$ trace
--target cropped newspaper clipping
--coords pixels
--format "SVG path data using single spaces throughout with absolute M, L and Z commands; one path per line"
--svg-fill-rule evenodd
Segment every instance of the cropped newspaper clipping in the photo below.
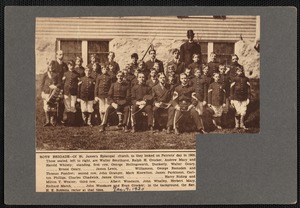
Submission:
M 259 133 L 260 129 L 259 119 L 260 21 L 260 16 L 124 16 L 120 17 L 36 17 L 36 148 L 36 192 L 118 192 L 196 190 L 196 139 L 200 139 L 206 134 Z

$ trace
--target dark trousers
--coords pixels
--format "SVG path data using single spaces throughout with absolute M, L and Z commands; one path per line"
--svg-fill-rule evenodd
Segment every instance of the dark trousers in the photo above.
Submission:
M 132 116 L 133 126 L 137 125 L 136 124 L 136 113 L 142 112 L 146 112 L 148 117 L 148 126 L 153 126 L 153 112 L 152 107 L 151 105 L 147 105 L 142 109 L 140 109 L 137 105 L 133 105 L 132 108 Z
M 128 120 L 129 108 L 130 110 L 129 106 L 119 106 L 119 104 L 117 109 L 116 109 L 110 105 L 107 109 L 104 115 L 104 119 L 103 120 L 102 125 L 106 126 L 108 121 L 109 116 L 115 111 L 116 112 L 118 112 L 123 113 L 124 117 L 123 118 L 123 125 L 127 125 Z
M 158 108 L 155 106 L 153 107 L 153 111 L 155 122 L 156 124 L 160 124 L 159 119 L 160 121 L 160 117 L 162 112 L 166 112 L 166 110 L 168 114 L 167 127 L 169 127 L 173 126 L 174 116 L 175 110 L 173 106 L 171 106 L 167 109 L 162 108 Z
M 189 110 L 191 111 L 180 111 L 176 110 L 175 113 L 174 120 L 174 124 L 175 126 L 173 127 L 178 127 L 178 123 L 180 119 L 183 115 L 185 113 L 189 113 L 191 116 L 196 126 L 197 130 L 205 129 L 204 128 L 202 120 L 199 115 L 197 111 L 193 108 L 191 109 Z
M 60 99 L 58 102 L 57 118 L 57 122 L 60 123 L 61 123 L 62 120 L 63 122 L 63 117 L 65 108 L 64 101 L 63 99 Z

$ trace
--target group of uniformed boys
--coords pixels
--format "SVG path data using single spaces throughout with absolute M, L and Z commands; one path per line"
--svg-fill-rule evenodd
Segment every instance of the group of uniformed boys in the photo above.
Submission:
M 186 115 L 191 117 L 198 133 L 206 133 L 202 118 L 203 113 L 205 109 L 211 111 L 213 124 L 216 128 L 221 129 L 224 124 L 221 119 L 227 113 L 229 108 L 233 108 L 235 112 L 235 128 L 246 129 L 244 120 L 250 95 L 250 86 L 249 79 L 245 76 L 243 67 L 239 64 L 237 55 L 232 55 L 232 62 L 229 66 L 217 62 L 217 54 L 213 52 L 210 55 L 211 61 L 207 64 L 202 64 L 201 49 L 199 45 L 193 41 L 194 34 L 192 30 L 187 31 L 188 41 L 179 48 L 172 51 L 173 60 L 166 64 L 166 69 L 161 61 L 156 58 L 156 50 L 153 48 L 149 50 L 150 59 L 146 62 L 139 60 L 137 52 L 131 55 L 131 63 L 121 70 L 119 64 L 114 61 L 115 53 L 109 51 L 107 63 L 98 63 L 96 54 L 91 55 L 89 63 L 85 68 L 81 57 L 76 57 L 75 62 L 71 60 L 66 63 L 63 62 L 63 50 L 56 51 L 56 60 L 49 62 L 47 71 L 44 75 L 41 84 L 42 95 L 46 120 L 44 126 L 54 126 L 61 123 L 67 126 L 71 126 L 75 124 L 76 103 L 80 103 L 80 108 L 84 125 L 92 126 L 93 115 L 97 112 L 101 119 L 100 132 L 104 132 L 112 115 L 117 113 L 118 121 L 118 128 L 128 132 L 130 126 L 132 134 L 137 131 L 137 115 L 142 114 L 147 117 L 148 130 L 152 131 L 164 129 L 169 135 L 173 129 L 175 134 L 179 134 L 179 125 L 185 125 L 181 118 Z M 55 104 L 48 101 L 54 90 L 59 91 Z M 167 123 L 162 122 L 161 116 L 167 116 Z

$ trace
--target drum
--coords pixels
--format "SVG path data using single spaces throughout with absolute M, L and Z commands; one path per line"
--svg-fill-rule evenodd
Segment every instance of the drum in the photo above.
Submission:
M 61 89 L 57 88 L 56 88 L 54 89 L 53 89 L 49 96 L 47 100 L 46 100 L 48 105 L 56 105 L 62 94 L 62 93 Z

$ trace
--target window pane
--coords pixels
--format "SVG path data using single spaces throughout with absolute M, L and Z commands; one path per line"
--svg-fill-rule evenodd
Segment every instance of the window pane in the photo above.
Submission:
M 107 57 L 109 50 L 109 41 L 89 41 L 88 44 L 88 56 L 89 58 L 91 54 L 96 54 L 97 56 L 96 61 L 103 63 L 107 61 L 108 60 Z M 89 61 L 90 63 L 90 60 Z
M 221 63 L 230 64 L 231 62 L 231 55 L 234 54 L 234 43 L 216 42 L 213 45 L 213 50 L 217 55 L 217 61 Z
M 72 60 L 74 61 L 77 55 L 78 56 L 82 57 L 82 42 L 77 40 L 61 40 L 60 43 L 60 48 L 64 53 L 64 60 L 67 61 Z
M 208 61 L 208 54 L 207 56 L 208 50 L 208 42 L 200 42 L 202 57 L 202 61 L 203 63 L 207 63 Z

